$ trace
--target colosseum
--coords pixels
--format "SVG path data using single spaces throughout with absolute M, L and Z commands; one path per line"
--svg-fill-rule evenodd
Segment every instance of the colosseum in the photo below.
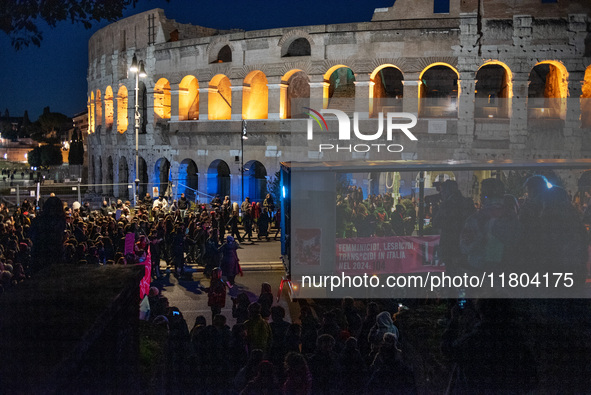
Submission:
M 419 141 L 404 140 L 403 152 L 359 153 L 358 159 L 476 160 L 589 158 L 591 154 L 591 56 L 590 5 L 588 0 L 557 1 L 547 0 L 452 0 L 441 9 L 435 9 L 433 0 L 397 0 L 392 7 L 375 9 L 372 21 L 250 31 L 226 31 L 180 23 L 167 18 L 162 8 L 144 12 L 113 23 L 95 33 L 89 41 L 88 95 L 89 121 L 89 183 L 98 185 L 96 193 L 131 199 L 134 179 L 139 179 L 139 196 L 158 187 L 160 192 L 175 196 L 184 191 L 193 198 L 206 200 L 218 193 L 239 201 L 243 194 L 254 200 L 263 199 L 268 180 L 274 177 L 282 161 L 332 158 L 311 147 L 289 143 L 294 134 L 306 132 L 307 121 L 293 103 L 303 100 L 309 108 L 324 109 L 337 108 L 341 100 L 359 112 L 360 122 L 372 131 L 379 115 L 388 111 L 416 114 L 418 121 L 412 131 Z M 134 56 L 146 72 L 145 78 L 130 71 Z M 389 185 L 381 178 L 369 188 L 384 191 Z M 136 118 L 138 137 L 138 169 L 136 177 Z M 435 182 L 435 175 L 426 175 L 427 182 Z

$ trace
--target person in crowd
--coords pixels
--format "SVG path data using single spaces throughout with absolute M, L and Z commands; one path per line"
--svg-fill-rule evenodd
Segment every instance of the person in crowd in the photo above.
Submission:
M 295 352 L 290 352 L 285 359 L 285 374 L 286 378 L 283 384 L 282 389 L 284 395 L 310 395 L 312 390 L 312 376 L 308 367 L 307 361 L 303 355 Z
M 339 361 L 341 381 L 340 386 L 342 393 L 354 395 L 362 393 L 365 386 L 367 372 L 367 368 L 364 360 L 357 346 L 357 339 L 353 337 L 349 337 L 346 341 L 344 347 L 339 356 Z
M 392 333 L 384 333 L 379 350 L 370 368 L 372 372 L 366 386 L 365 394 L 391 394 L 394 387 L 399 394 L 417 394 L 417 390 L 413 372 L 402 360 L 401 352 L 398 346 L 398 339 L 396 335 Z
M 460 248 L 467 257 L 467 268 L 473 272 L 486 271 L 501 271 L 514 265 L 516 259 L 515 252 L 516 247 L 521 237 L 521 227 L 517 216 L 513 210 L 507 210 L 505 203 L 505 196 L 504 184 L 495 178 L 491 178 L 481 181 L 481 209 L 466 220 L 460 236 Z
M 228 280 L 229 286 L 234 286 L 235 282 L 235 278 L 238 274 L 242 275 L 242 270 L 239 263 L 239 259 L 237 253 L 237 249 L 241 247 L 235 242 L 233 236 L 227 236 L 226 241 L 221 247 L 220 245 L 219 251 L 222 255 L 221 264 L 220 266 L 224 275 Z
M 270 284 L 266 282 L 261 284 L 261 292 L 259 297 L 257 301 L 261 306 L 261 314 L 264 319 L 268 320 L 271 314 L 271 307 L 273 304 L 273 299 L 272 289 Z
M 208 296 L 208 305 L 211 309 L 212 314 L 212 318 L 221 313 L 221 309 L 225 307 L 226 301 L 226 285 L 222 278 L 222 270 L 218 268 L 214 268 L 211 276 L 210 285 L 207 290 Z
M 244 323 L 248 318 L 248 308 L 251 302 L 246 292 L 240 292 L 236 298 L 232 298 L 233 305 L 232 310 L 232 315 L 236 320 L 237 323 Z
M 316 347 L 315 353 L 309 358 L 308 363 L 312 376 L 312 393 L 317 394 L 336 394 L 340 392 L 339 389 L 340 373 L 339 356 L 334 352 L 335 340 L 331 335 L 323 334 L 318 337 Z
M 461 270 L 466 265 L 465 257 L 462 253 L 460 247 L 460 236 L 465 222 L 475 211 L 474 205 L 472 199 L 466 198 L 460 192 L 456 181 L 450 180 L 446 180 L 440 185 L 441 202 L 437 211 L 432 220 L 433 227 L 440 230 L 439 254 L 446 267 L 446 272 L 455 273 Z
M 387 311 L 383 311 L 377 315 L 375 325 L 371 329 L 368 336 L 368 340 L 371 346 L 371 350 L 374 354 L 377 352 L 382 343 L 384 334 L 387 333 L 392 333 L 399 340 L 399 330 L 394 324 L 391 313 Z
M 241 368 L 234 378 L 234 388 L 237 393 L 241 392 L 249 382 L 255 378 L 257 374 L 257 369 L 260 363 L 263 361 L 264 353 L 261 349 L 253 349 L 250 353 L 247 362 L 245 366 Z
M 266 353 L 268 351 L 272 338 L 271 329 L 268 322 L 261 317 L 261 304 L 254 302 L 256 303 L 251 303 L 248 309 L 249 319 L 244 324 L 247 331 L 247 341 L 250 350 L 258 349 L 262 350 Z
M 271 329 L 272 336 L 271 345 L 269 351 L 269 360 L 276 366 L 280 366 L 286 355 L 286 346 L 285 344 L 288 331 L 291 325 L 290 323 L 284 320 L 285 316 L 285 309 L 281 306 L 273 306 L 271 309 L 272 322 L 269 324 Z

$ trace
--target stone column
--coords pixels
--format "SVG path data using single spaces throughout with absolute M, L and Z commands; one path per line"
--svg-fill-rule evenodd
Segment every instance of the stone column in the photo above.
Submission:
M 268 91 L 268 119 L 280 119 L 281 90 L 282 88 L 281 77 L 277 76 L 278 77 L 268 77 L 268 85 L 267 83 Z
M 403 81 L 403 112 L 408 112 L 413 114 L 418 115 L 419 109 L 419 97 L 421 81 L 419 79 L 419 73 L 408 73 L 404 78 L 408 78 Z
M 184 94 L 184 95 L 188 94 L 188 89 L 181 89 L 178 83 L 172 84 L 171 82 L 170 86 L 171 102 L 171 116 L 170 121 L 174 122 L 180 120 L 179 109 L 179 102 L 180 96 Z
M 321 109 L 326 108 L 327 100 L 324 100 L 324 91 L 328 89 L 329 84 L 324 81 L 324 77 L 321 75 L 309 75 L 310 83 L 309 82 L 310 89 L 310 107 L 318 111 Z
M 527 135 L 528 131 L 527 127 L 528 119 L 527 96 L 528 96 L 529 74 L 525 72 L 513 73 L 513 97 L 511 103 L 510 132 L 510 150 L 513 158 L 523 158 L 527 144 Z
M 460 151 L 460 155 L 471 150 L 472 144 L 474 137 L 474 127 L 475 87 L 476 81 L 471 72 L 460 73 L 460 80 L 458 81 L 459 95 L 457 103 L 458 107 L 458 140 Z
M 153 134 L 155 121 L 156 119 L 154 111 L 154 86 L 149 87 L 149 89 L 146 85 L 146 95 L 147 99 L 146 106 L 147 121 L 146 128 L 146 134 Z
M 210 88 L 206 87 L 208 88 L 200 88 L 199 91 L 199 120 L 208 120 L 209 109 L 208 108 L 208 103 Z
M 231 80 L 231 84 L 232 98 L 231 105 L 232 109 L 231 116 L 231 120 L 242 120 L 242 113 L 243 91 L 244 87 L 243 86 L 243 81 L 240 79 Z
M 365 73 L 355 74 L 355 111 L 359 113 L 359 119 L 365 119 L 369 118 L 369 100 L 370 86 L 373 82 L 370 82 L 370 74 Z
M 568 91 L 566 117 L 564 126 L 565 148 L 575 159 L 581 157 L 581 148 L 583 143 L 582 139 L 581 118 L 581 103 L 582 87 L 584 83 L 584 72 L 571 72 L 569 76 Z

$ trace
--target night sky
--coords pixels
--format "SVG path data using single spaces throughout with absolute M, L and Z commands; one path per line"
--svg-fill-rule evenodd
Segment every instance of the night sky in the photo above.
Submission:
M 2 116 L 7 107 L 11 116 L 22 116 L 26 109 L 32 121 L 36 120 L 46 106 L 50 106 L 52 112 L 60 112 L 70 116 L 86 110 L 87 90 L 86 74 L 88 62 L 87 50 L 88 41 L 92 34 L 110 22 L 95 24 L 89 31 L 81 25 L 64 21 L 54 29 L 44 26 L 41 47 L 32 46 L 18 51 L 12 48 L 8 36 L 0 32 L 0 87 L 0 109 Z M 283 27 L 370 21 L 375 8 L 393 6 L 394 0 L 339 1 L 335 0 L 316 1 L 312 0 L 285 1 L 281 0 L 234 0 L 226 1 L 172 0 L 168 3 L 161 0 L 139 0 L 137 6 L 128 8 L 124 13 L 124 17 L 155 8 L 163 8 L 167 17 L 181 22 L 221 29 L 240 28 L 246 30 L 253 30 Z

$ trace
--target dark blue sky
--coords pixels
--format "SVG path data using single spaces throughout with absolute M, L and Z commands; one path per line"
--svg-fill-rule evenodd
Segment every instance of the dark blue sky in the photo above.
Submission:
M 32 121 L 36 120 L 45 106 L 50 106 L 51 110 L 71 116 L 86 109 L 86 97 L 87 43 L 92 34 L 109 23 L 95 24 L 89 31 L 81 25 L 62 22 L 55 29 L 43 28 L 44 37 L 40 47 L 32 46 L 16 52 L 11 46 L 8 36 L 0 32 L 0 111 L 9 110 L 11 116 L 22 116 L 26 109 Z M 124 17 L 155 8 L 163 8 L 167 17 L 181 22 L 222 29 L 237 28 L 252 30 L 282 27 L 370 21 L 375 8 L 392 6 L 395 0 L 379 0 L 349 1 L 325 0 L 321 1 L 307 0 L 288 1 L 280 0 L 238 0 L 222 1 L 172 0 L 168 3 L 161 0 L 139 0 L 138 5 L 125 11 Z

